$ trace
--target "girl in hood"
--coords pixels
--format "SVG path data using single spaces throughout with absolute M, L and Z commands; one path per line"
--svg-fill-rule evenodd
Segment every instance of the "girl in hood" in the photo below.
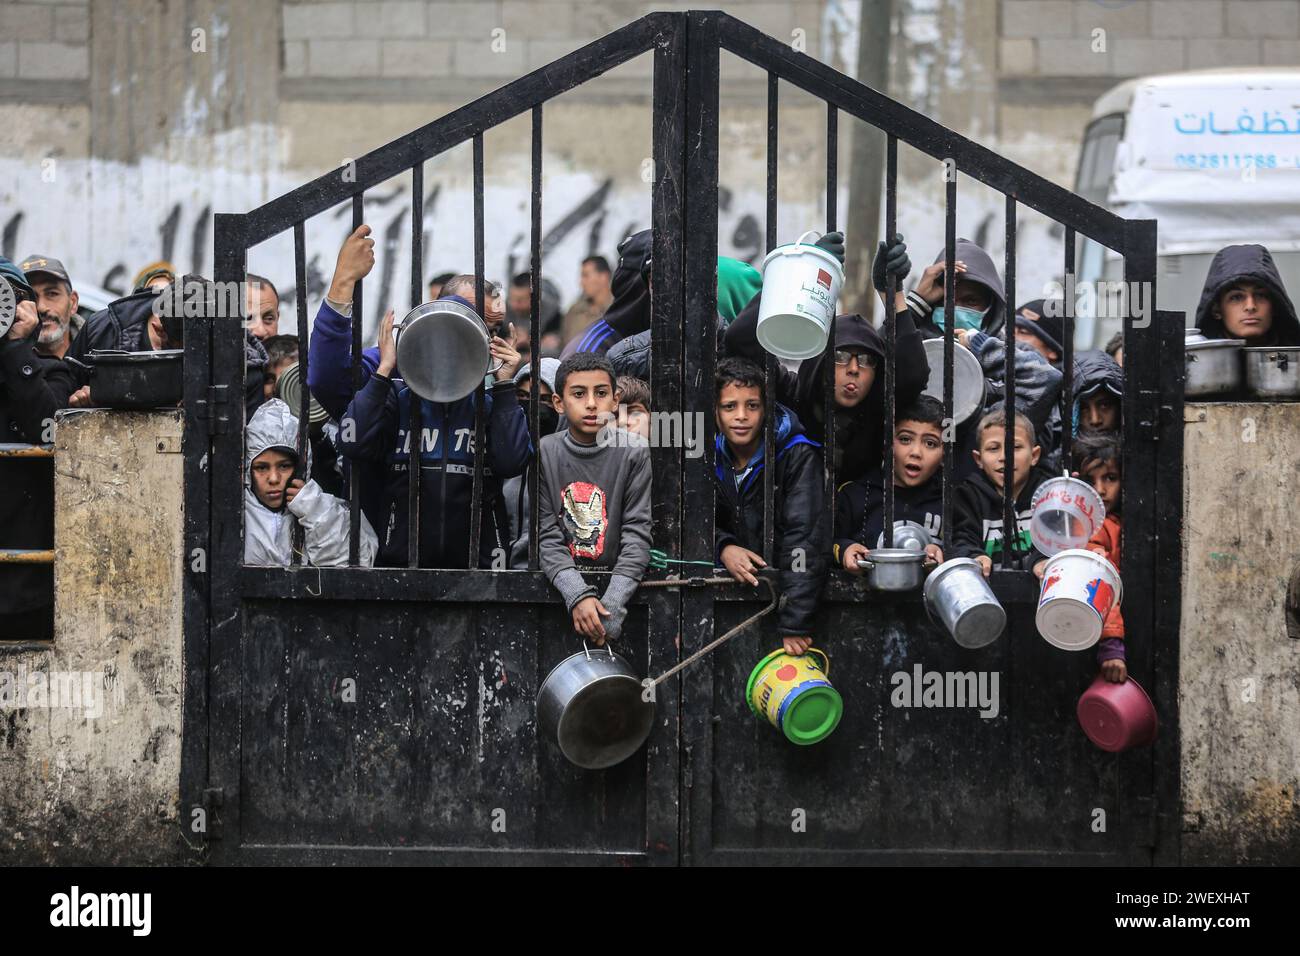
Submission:
M 281 399 L 270 399 L 257 409 L 248 425 L 246 435 L 246 470 L 244 530 L 244 560 L 246 564 L 287 566 L 291 563 L 294 518 L 305 530 L 304 564 L 315 566 L 340 566 L 348 564 L 349 538 L 349 511 L 345 502 L 322 491 L 310 477 L 310 450 L 300 464 L 297 452 L 298 420 Z M 378 538 L 365 516 L 361 518 L 359 559 L 362 566 L 373 566 Z
M 1229 245 L 1218 252 L 1211 263 L 1196 314 L 1196 327 L 1209 339 L 1245 339 L 1247 346 L 1300 346 L 1300 323 L 1271 254 L 1263 245 Z

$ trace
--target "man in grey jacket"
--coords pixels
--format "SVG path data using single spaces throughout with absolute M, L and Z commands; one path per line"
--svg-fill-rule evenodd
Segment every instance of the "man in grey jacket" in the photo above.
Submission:
M 612 425 L 616 406 L 616 383 L 612 367 L 604 355 L 579 351 L 563 361 L 555 375 L 554 408 L 568 420 L 567 429 L 541 439 L 539 453 L 539 555 L 542 569 L 561 595 L 578 634 L 600 645 L 619 636 L 628 603 L 649 563 L 651 539 L 651 465 L 648 445 L 639 437 L 615 430 Z M 602 596 L 581 577 L 580 569 L 611 570 L 610 582 Z

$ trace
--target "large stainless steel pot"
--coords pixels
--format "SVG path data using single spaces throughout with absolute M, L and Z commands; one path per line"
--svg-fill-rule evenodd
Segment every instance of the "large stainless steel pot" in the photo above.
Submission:
M 922 564 L 925 559 L 925 553 L 909 548 L 878 548 L 868 552 L 867 556 L 858 560 L 859 567 L 866 570 L 866 582 L 869 587 L 882 591 L 905 591 L 914 589 L 922 583 Z
M 996 640 L 1006 627 L 1006 613 L 994 595 L 977 562 L 968 558 L 955 558 L 944 563 L 932 572 L 926 581 L 923 593 L 925 605 L 932 619 L 943 626 L 961 646 L 968 648 L 980 648 Z
M 1185 364 L 1186 368 L 1185 395 L 1189 397 L 1205 397 L 1228 394 L 1239 391 L 1243 382 L 1242 349 L 1245 340 L 1235 339 L 1222 339 L 1210 340 L 1189 331 L 1185 340 Z
M 398 370 L 401 377 L 416 394 L 429 401 L 452 402 L 462 399 L 474 392 L 485 376 L 497 370 L 491 366 L 489 329 L 476 312 L 458 302 L 444 299 L 423 303 L 411 310 L 394 329 Z
M 651 732 L 655 710 L 654 702 L 643 699 L 643 684 L 627 661 L 607 647 L 603 650 L 591 651 L 584 642 L 584 650 L 565 659 L 552 670 L 538 690 L 537 709 L 539 731 L 555 739 L 566 758 L 583 769 L 604 769 L 622 762 L 639 749 Z
M 1254 396 L 1259 398 L 1292 400 L 1300 398 L 1300 347 L 1278 347 L 1274 348 L 1252 347 L 1243 349 L 1247 390 Z

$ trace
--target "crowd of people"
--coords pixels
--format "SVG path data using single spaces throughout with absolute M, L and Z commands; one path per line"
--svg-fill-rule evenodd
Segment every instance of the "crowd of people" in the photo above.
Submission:
M 502 286 L 464 273 L 440 273 L 429 282 L 429 300 L 450 300 L 475 311 L 489 329 L 492 370 L 484 382 L 481 535 L 471 546 L 477 395 L 441 403 L 420 397 L 401 378 L 391 309 L 353 368 L 353 292 L 375 265 L 374 240 L 364 225 L 345 239 L 306 346 L 312 417 L 302 446 L 297 414 L 280 393 L 301 355 L 298 337 L 280 332 L 280 295 L 270 278 L 249 274 L 245 291 L 246 426 L 245 562 L 257 565 L 346 565 L 350 559 L 348 489 L 355 483 L 362 513 L 357 549 L 361 565 L 406 566 L 413 552 L 421 568 L 526 568 L 531 512 L 538 512 L 540 566 L 569 611 L 576 633 L 599 644 L 619 636 L 630 600 L 650 563 L 652 546 L 650 432 L 656 401 L 650 385 L 652 264 L 649 230 L 623 239 L 616 268 L 596 254 L 581 261 L 581 296 L 565 311 L 554 283 L 540 279 L 539 342 L 530 341 L 533 277 L 524 272 Z M 1091 484 L 1106 506 L 1106 521 L 1089 546 L 1120 567 L 1123 341 L 1074 356 L 1072 401 L 1061 402 L 1066 331 L 1062 303 L 1034 299 L 1012 308 L 992 258 L 973 241 L 957 240 L 952 316 L 945 314 L 943 249 L 906 290 L 912 267 L 906 243 L 897 236 L 878 246 L 871 279 L 894 322 L 893 455 L 886 460 L 885 341 L 867 316 L 846 313 L 834 319 L 835 351 L 775 369 L 773 460 L 764 460 L 768 383 L 757 328 L 763 275 L 746 262 L 719 257 L 714 388 L 715 564 L 737 580 L 755 585 L 770 556 L 781 595 L 778 630 L 786 652 L 800 655 L 812 644 L 818 600 L 830 566 L 861 575 L 863 560 L 884 544 L 886 490 L 892 488 L 894 518 L 926 529 L 930 561 L 972 557 L 987 574 L 1004 563 L 1041 574 L 1046 561 L 1030 539 L 1031 499 L 1042 481 L 1067 469 Z M 66 267 L 51 256 L 31 256 L 16 263 L 0 257 L 0 273 L 14 292 L 13 320 L 0 345 L 0 423 L 7 443 L 49 444 L 55 411 L 96 404 L 83 361 L 95 349 L 155 351 L 183 346 L 184 323 L 153 308 L 159 291 L 184 280 L 167 262 L 142 268 L 130 292 L 76 328 L 77 295 Z M 1242 338 L 1252 345 L 1300 345 L 1300 323 L 1268 250 L 1250 245 L 1224 248 L 1212 263 L 1194 324 L 1210 338 Z M 0 548 L 52 548 L 52 467 L 0 458 L 5 487 Z M 978 412 L 949 430 L 942 403 L 925 392 L 930 373 L 924 343 L 948 330 L 978 361 L 988 385 Z M 48 565 L 0 567 L 0 633 L 49 637 L 53 582 Z M 1097 659 L 1108 680 L 1125 680 L 1124 626 L 1117 609 L 1107 621 Z M 944 450 L 954 442 L 952 514 L 943 514 Z M 419 541 L 409 541 L 412 467 L 419 468 Z M 831 445 L 835 514 L 826 512 L 823 452 Z M 773 528 L 764 527 L 764 470 L 771 468 L 774 494 Z M 844 262 L 844 236 L 830 232 L 817 245 Z M 612 571 L 601 594 L 581 575 L 587 569 Z M 525 410 L 537 389 L 541 427 L 532 434 Z M 1009 482 L 1016 527 L 1003 529 L 1003 497 Z M 1004 408 L 1002 385 L 1012 370 L 1017 407 Z M 1014 360 L 1006 356 L 1006 321 L 1014 326 Z M 535 467 L 540 491 L 535 502 L 526 493 Z M 1007 424 L 1015 438 L 1007 468 Z M 889 279 L 899 291 L 885 303 Z

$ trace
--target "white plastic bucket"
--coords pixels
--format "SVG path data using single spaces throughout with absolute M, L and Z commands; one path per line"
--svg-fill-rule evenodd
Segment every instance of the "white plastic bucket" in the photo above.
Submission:
M 1031 540 L 1038 551 L 1049 557 L 1070 549 L 1083 548 L 1102 525 L 1105 517 L 1105 507 L 1100 497 L 1090 485 L 1076 478 L 1056 477 L 1043 482 L 1035 492 L 1031 500 L 1032 517 L 1030 524 Z
M 1084 650 L 1094 645 L 1100 639 L 1105 619 L 1113 607 L 1118 607 L 1122 600 L 1122 584 L 1119 573 L 1111 563 L 1095 552 L 1079 549 L 1069 549 L 1061 552 L 1050 560 L 1045 569 L 1035 621 L 1040 635 L 1052 645 L 1067 650 Z
M 808 231 L 797 242 L 777 247 L 763 261 L 763 280 L 756 337 L 765 350 L 783 359 L 800 360 L 818 355 L 824 351 L 835 314 L 835 307 L 843 281 L 843 269 L 835 257 L 819 247 L 804 243 L 804 239 L 818 234 Z

